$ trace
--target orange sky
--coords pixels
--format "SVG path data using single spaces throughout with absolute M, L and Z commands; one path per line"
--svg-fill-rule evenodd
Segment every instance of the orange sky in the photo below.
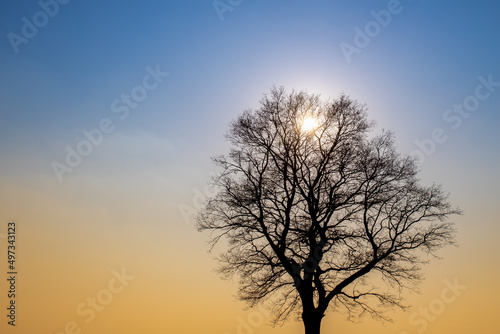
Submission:
M 207 253 L 206 236 L 197 232 L 192 225 L 184 222 L 175 204 L 179 201 L 159 185 L 150 184 L 143 177 L 142 184 L 131 178 L 127 194 L 116 192 L 114 186 L 96 193 L 83 180 L 76 180 L 62 190 L 44 191 L 35 187 L 22 187 L 12 181 L 3 180 L 0 200 L 4 208 L 9 208 L 9 215 L 2 209 L 0 220 L 7 221 L 15 216 L 18 226 L 18 325 L 15 329 L 1 322 L 2 333 L 61 333 L 68 323 L 76 322 L 83 333 L 166 333 L 233 333 L 252 329 L 254 333 L 302 333 L 302 323 L 291 321 L 283 327 L 273 328 L 267 325 L 269 314 L 265 308 L 245 311 L 244 304 L 235 300 L 236 284 L 219 279 L 213 271 L 216 265 L 212 255 Z M 494 326 L 493 311 L 496 307 L 498 267 L 495 251 L 499 248 L 494 239 L 499 227 L 486 231 L 474 229 L 474 221 L 488 222 L 492 214 L 465 203 L 466 215 L 457 218 L 460 248 L 451 247 L 442 251 L 443 260 L 433 260 L 425 269 L 426 279 L 422 285 L 421 294 L 407 294 L 407 303 L 414 305 L 408 312 L 391 311 L 395 323 L 385 325 L 367 318 L 360 324 L 346 323 L 344 315 L 331 313 L 324 319 L 323 328 L 327 332 L 364 333 L 369 329 L 371 333 L 417 333 L 425 327 L 425 333 L 485 333 Z M 125 272 L 125 286 L 113 273 Z M 139 191 L 145 187 L 151 190 L 149 195 Z M 459 285 L 455 292 L 449 289 L 449 285 Z M 7 282 L 2 281 L 1 289 L 5 291 Z M 3 293 L 2 302 L 7 300 Z M 97 306 L 91 304 L 93 298 Z

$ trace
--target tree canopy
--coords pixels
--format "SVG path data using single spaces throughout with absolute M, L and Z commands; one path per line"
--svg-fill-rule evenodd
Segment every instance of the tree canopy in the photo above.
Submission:
M 223 238 L 228 241 L 228 250 L 220 256 L 222 274 L 230 276 L 237 274 L 240 282 L 239 297 L 253 305 L 267 299 L 275 301 L 275 321 L 279 323 L 295 312 L 302 317 L 307 333 L 319 333 L 321 321 L 328 309 L 346 309 L 353 318 L 366 313 L 385 320 L 384 306 L 401 306 L 401 288 L 413 289 L 420 278 L 420 267 L 427 257 L 424 253 L 434 254 L 441 246 L 454 243 L 454 227 L 445 219 L 460 211 L 449 204 L 447 195 L 438 185 L 422 186 L 417 176 L 418 170 L 415 158 L 397 153 L 393 133 L 385 131 L 373 135 L 374 123 L 368 120 L 366 107 L 344 95 L 334 100 L 324 100 L 320 96 L 303 92 L 287 92 L 283 87 L 274 89 L 261 100 L 259 109 L 246 111 L 230 124 L 227 138 L 233 146 L 228 154 L 214 157 L 214 162 L 223 171 L 213 180 L 219 192 L 208 201 L 198 217 L 198 229 L 211 231 L 213 245 Z

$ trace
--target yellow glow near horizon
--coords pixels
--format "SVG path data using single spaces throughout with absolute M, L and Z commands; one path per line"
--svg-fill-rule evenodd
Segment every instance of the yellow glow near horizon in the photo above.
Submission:
M 306 116 L 302 121 L 301 127 L 301 131 L 305 132 L 309 132 L 314 130 L 319 126 L 317 118 L 312 117 L 310 116 Z

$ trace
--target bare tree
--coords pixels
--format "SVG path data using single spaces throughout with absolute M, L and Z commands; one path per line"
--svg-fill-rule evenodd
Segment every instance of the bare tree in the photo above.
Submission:
M 222 173 L 214 180 L 219 190 L 218 194 L 210 199 L 198 217 L 198 229 L 211 231 L 213 246 L 224 237 L 230 247 L 221 257 L 221 273 L 230 276 L 238 273 L 240 281 L 240 297 L 252 306 L 266 299 L 274 300 L 275 322 L 282 323 L 292 312 L 302 316 L 306 334 L 319 334 L 322 319 L 328 309 L 347 309 L 351 318 L 367 314 L 386 320 L 383 310 L 387 306 L 402 306 L 400 293 L 403 288 L 413 289 L 420 277 L 419 271 L 424 253 L 434 254 L 439 247 L 453 243 L 454 228 L 445 218 L 460 211 L 451 207 L 446 194 L 436 185 L 426 187 L 419 184 L 415 159 L 398 154 L 395 149 L 393 135 L 389 132 L 369 136 L 373 123 L 367 120 L 365 107 L 345 96 L 332 101 L 324 101 L 319 96 L 301 92 L 288 93 L 282 88 L 272 88 L 270 95 L 265 95 L 258 110 L 246 111 L 231 124 L 227 137 L 233 146 L 228 155 L 215 157 L 214 162 L 222 168 Z

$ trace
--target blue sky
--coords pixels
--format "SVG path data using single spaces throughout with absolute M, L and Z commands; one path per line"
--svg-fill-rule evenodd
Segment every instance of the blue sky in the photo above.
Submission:
M 59 12 L 26 44 L 19 44 L 19 53 L 15 54 L 8 38 L 3 38 L 0 47 L 2 65 L 2 121 L 8 130 L 41 139 L 49 136 L 65 136 L 108 113 L 110 101 L 135 85 L 146 67 L 158 64 L 171 75 L 158 92 L 141 107 L 141 115 L 119 126 L 124 131 L 133 128 L 168 136 L 183 136 L 192 128 L 220 124 L 245 108 L 255 106 L 260 96 L 274 84 L 317 92 L 334 97 L 343 91 L 364 102 L 384 115 L 379 121 L 400 120 L 393 127 L 403 126 L 405 120 L 436 123 L 435 115 L 473 88 L 476 77 L 498 71 L 497 55 L 500 47 L 495 41 L 499 6 L 495 1 L 441 1 L 437 4 L 426 1 L 401 1 L 401 12 L 392 16 L 390 23 L 348 64 L 338 45 L 343 42 L 353 44 L 355 26 L 362 28 L 373 19 L 369 11 L 386 9 L 388 2 L 302 1 L 244 1 L 232 10 L 223 13 L 224 21 L 220 20 L 211 1 L 128 1 L 86 2 L 73 0 L 59 8 Z M 21 33 L 23 15 L 30 19 L 41 7 L 34 1 L 22 3 L 8 2 L 3 4 L 1 26 L 5 36 L 8 32 Z
M 64 231 L 78 225 L 71 212 L 88 213 L 96 223 L 107 225 L 110 239 L 122 223 L 134 231 L 137 223 L 127 219 L 145 214 L 150 220 L 153 249 L 160 250 L 163 236 L 171 240 L 195 240 L 196 230 L 181 222 L 178 205 L 193 203 L 193 189 L 203 189 L 211 170 L 210 157 L 228 150 L 223 136 L 229 122 L 246 109 L 258 107 L 258 100 L 274 85 L 321 94 L 332 99 L 344 92 L 368 106 L 370 117 L 378 122 L 379 127 L 395 131 L 400 152 L 409 153 L 419 149 L 416 143 L 427 140 L 437 127 L 447 136 L 424 160 L 422 177 L 425 182 L 436 181 L 451 191 L 454 204 L 461 206 L 467 214 L 459 219 L 463 247 L 456 259 L 471 252 L 488 259 L 499 249 L 488 252 L 480 246 L 499 230 L 492 214 L 498 199 L 500 157 L 498 153 L 500 86 L 481 87 L 482 94 L 489 93 L 457 127 L 443 118 L 448 109 L 475 96 L 477 87 L 490 77 L 494 83 L 500 82 L 500 1 L 451 0 L 351 1 L 219 0 L 231 9 L 219 14 L 212 0 L 184 1 L 94 1 L 72 0 L 65 4 L 47 0 L 40 2 L 59 6 L 52 16 L 38 13 L 43 10 L 39 2 L 6 0 L 0 6 L 0 197 L 7 200 L 0 207 L 7 217 L 54 217 L 54 229 Z M 68 146 L 74 149 L 86 138 L 81 131 L 97 129 L 102 119 L 109 119 L 114 127 L 81 163 L 58 179 L 52 162 L 64 163 Z M 168 73 L 123 120 L 113 110 L 112 103 L 144 85 L 145 76 L 151 75 L 147 68 Z M 24 22 L 44 19 L 48 18 L 31 38 L 23 35 Z M 476 283 L 480 273 L 493 273 L 486 267 L 477 267 L 478 277 L 469 276 L 456 265 L 449 268 Z M 385 25 L 377 22 L 373 13 L 387 12 L 392 5 L 397 8 Z M 374 28 L 367 46 L 356 46 L 357 31 L 366 32 Z M 26 199 L 48 204 L 23 213 Z M 358 48 L 359 52 L 346 57 L 341 48 L 342 42 Z M 12 46 L 12 33 L 25 39 L 26 43 Z M 192 242 L 203 252 L 206 244 Z M 45 228 L 41 220 L 34 230 Z M 128 229 L 117 237 L 126 238 Z M 65 218 L 56 218 L 61 212 Z

